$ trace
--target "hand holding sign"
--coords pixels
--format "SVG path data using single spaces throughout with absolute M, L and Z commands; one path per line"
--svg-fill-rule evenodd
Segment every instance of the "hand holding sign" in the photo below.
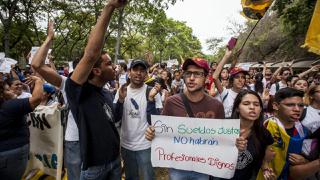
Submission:
M 153 126 L 149 126 L 146 131 L 145 134 L 145 138 L 150 141 L 152 141 L 154 138 L 155 134 L 155 130 Z
M 237 147 L 239 151 L 243 151 L 246 150 L 248 141 L 247 140 L 245 137 L 246 131 L 247 130 L 243 129 L 240 131 L 240 137 L 236 139 L 236 147 Z

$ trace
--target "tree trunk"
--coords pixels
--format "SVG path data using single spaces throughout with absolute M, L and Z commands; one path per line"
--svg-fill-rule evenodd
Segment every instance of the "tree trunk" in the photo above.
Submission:
M 10 46 L 9 42 L 10 44 L 10 25 L 8 24 L 8 20 L 3 20 L 5 21 L 4 24 L 4 38 L 3 36 L 4 44 L 4 49 L 5 57 L 9 57 Z

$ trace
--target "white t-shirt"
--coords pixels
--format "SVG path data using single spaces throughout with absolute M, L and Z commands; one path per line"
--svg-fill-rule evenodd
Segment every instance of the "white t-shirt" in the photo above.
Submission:
M 127 88 L 127 95 L 124 102 L 123 109 L 123 113 L 121 127 L 121 146 L 132 151 L 137 151 L 147 149 L 151 147 L 151 142 L 146 139 L 144 134 L 148 126 L 147 117 L 147 101 L 146 96 L 147 84 L 138 89 L 134 89 L 129 85 Z M 156 106 L 158 108 L 162 108 L 161 98 L 155 96 Z M 119 96 L 119 92 L 118 90 L 114 100 L 115 104 L 118 100 Z
M 276 83 L 273 83 L 275 84 L 271 84 L 273 85 L 271 86 L 269 94 L 273 96 L 275 95 L 277 90 L 276 87 Z M 283 88 L 287 87 L 287 84 L 283 84 L 281 80 L 279 83 L 278 81 L 279 85 L 279 90 Z
M 225 113 L 225 118 L 230 118 L 232 114 L 233 104 L 234 106 L 234 101 L 236 97 L 239 94 L 235 92 L 231 89 L 226 89 L 224 88 L 222 93 L 220 95 L 220 100 L 223 104 Z M 223 102 L 224 97 L 225 99 Z
M 30 93 L 22 91 L 22 92 L 18 97 L 17 95 L 17 99 L 29 98 L 33 96 L 30 94 Z
M 70 109 L 68 114 L 68 118 L 66 130 L 65 135 L 65 140 L 68 141 L 79 141 L 79 133 L 78 128 L 75 121 Z M 67 105 L 67 97 L 65 89 L 65 85 L 66 83 L 67 77 L 63 76 L 61 76 L 62 80 L 60 90 L 62 93 L 65 102 Z
M 302 120 L 302 124 L 309 130 L 313 133 L 314 132 L 320 127 L 320 110 L 318 109 L 316 109 L 310 106 L 308 106 L 307 109 L 306 115 L 304 119 Z

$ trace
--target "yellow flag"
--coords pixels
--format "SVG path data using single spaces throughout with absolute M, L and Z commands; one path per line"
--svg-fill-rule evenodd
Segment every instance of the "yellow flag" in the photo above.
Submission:
M 313 16 L 310 23 L 308 31 L 306 36 L 305 43 L 302 47 L 310 49 L 309 50 L 309 51 L 317 54 L 320 55 L 320 16 L 320 1 L 318 0 L 316 4 Z
M 248 18 L 253 19 L 261 19 L 264 15 L 268 9 L 271 5 L 273 1 L 274 0 L 241 0 L 241 4 L 242 4 L 243 11 L 241 14 Z

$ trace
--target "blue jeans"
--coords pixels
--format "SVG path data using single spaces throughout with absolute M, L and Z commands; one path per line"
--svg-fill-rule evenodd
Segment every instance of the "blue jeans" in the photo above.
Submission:
M 82 161 L 81 160 L 80 149 L 80 145 L 79 141 L 65 141 L 65 162 L 67 170 L 68 180 L 78 180 L 80 179 L 81 165 Z
M 169 176 L 170 180 L 209 180 L 209 175 L 196 172 L 192 171 L 181 170 L 170 168 L 169 171 Z
M 151 148 L 144 150 L 136 151 L 132 151 L 121 147 L 121 153 L 124 163 L 124 167 L 126 180 L 138 180 L 143 177 L 144 180 L 151 180 L 155 179 L 154 170 L 151 163 Z
M 26 169 L 28 160 L 29 150 L 29 144 L 28 144 L 21 147 L 14 149 L 2 152 L 0 152 L 0 177 L 1 179 L 10 180 L 21 180 L 24 173 Z
M 101 166 L 94 166 L 87 168 L 89 169 L 83 170 L 81 171 L 80 180 L 121 180 L 121 172 L 120 157 L 115 160 L 111 162 Z

